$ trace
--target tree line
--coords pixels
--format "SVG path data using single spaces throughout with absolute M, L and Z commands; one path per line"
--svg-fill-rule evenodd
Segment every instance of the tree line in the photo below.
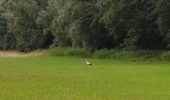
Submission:
M 10 50 L 12 49 L 21 51 L 26 52 L 33 50 L 42 48 L 57 47 L 64 47 L 83 48 L 91 50 L 102 49 L 106 48 L 109 49 L 123 49 L 136 50 L 140 49 L 145 50 L 169 50 L 170 48 L 170 0 L 6 0 L 1 4 L 0 11 L 0 50 Z

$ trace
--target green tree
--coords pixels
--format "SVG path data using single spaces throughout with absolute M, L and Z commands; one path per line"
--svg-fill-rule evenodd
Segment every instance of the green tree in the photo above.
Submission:
M 163 48 L 162 45 L 162 37 L 158 29 L 158 26 L 155 22 L 156 20 L 156 16 L 153 10 L 154 8 L 155 10 L 155 1 L 149 0 L 123 0 L 121 1 L 116 1 L 113 3 L 108 3 L 110 4 L 110 8 L 107 8 L 110 10 L 106 10 L 106 13 L 103 18 L 105 24 L 107 28 L 110 32 L 114 38 L 115 43 L 118 47 L 122 47 L 130 49 L 159 49 Z
M 40 48 L 45 48 L 52 44 L 52 47 L 62 47 L 85 48 L 91 50 L 107 48 L 110 49 L 115 48 L 136 50 L 135 49 L 148 49 L 152 50 L 157 49 L 166 49 L 170 48 L 170 19 L 169 14 L 170 8 L 168 0 L 26 0 L 28 1 L 20 0 L 6 0 L 6 3 L 3 4 L 5 9 L 6 14 L 4 20 L 6 24 L 5 27 L 2 25 L 6 30 L 5 34 L 3 39 L 15 37 L 16 41 L 16 48 L 21 51 L 28 51 Z M 8 49 L 8 45 L 6 45 L 6 46 Z M 4 34 L 2 31 L 1 34 Z
M 37 7 L 37 2 L 33 0 L 29 0 L 25 1 L 21 0 L 9 0 L 7 3 L 7 11 L 12 12 L 13 15 L 11 19 L 12 21 L 12 23 L 10 23 L 13 30 L 11 31 L 16 34 L 15 35 L 17 41 L 16 48 L 21 51 L 25 51 L 26 52 L 35 49 L 40 48 L 44 46 L 44 36 L 41 32 L 41 31 L 37 26 L 36 22 L 38 15 L 39 10 L 40 10 L 38 6 Z
M 157 23 L 158 23 L 161 34 L 162 35 L 164 36 L 164 41 L 167 49 L 170 49 L 170 12 L 169 14 L 170 10 L 170 1 L 168 0 L 159 0 L 157 4 L 158 18 Z
M 7 30 L 5 29 L 7 29 L 6 25 L 7 27 L 6 22 L 6 18 L 5 20 L 4 15 L 3 17 L 0 11 L 0 49 L 2 50 L 4 47 L 4 43 L 5 45 L 4 40 L 4 34 L 6 34 Z
M 0 49 L 3 50 L 15 49 L 16 41 L 14 34 L 7 31 L 7 20 L 4 15 L 3 17 L 0 12 Z

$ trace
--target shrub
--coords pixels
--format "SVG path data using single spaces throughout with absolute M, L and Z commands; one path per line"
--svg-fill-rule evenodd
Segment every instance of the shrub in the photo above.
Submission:
M 163 52 L 160 57 L 162 60 L 170 61 L 170 51 L 166 51 L 168 52 Z
M 106 58 L 110 58 L 110 54 L 112 54 L 110 50 L 104 49 L 100 50 L 95 51 L 93 57 L 96 58 L 105 59 Z
M 76 49 L 72 48 L 51 48 L 50 50 L 49 48 L 48 55 L 51 56 L 71 56 L 84 57 L 90 57 L 91 55 L 92 54 L 84 49 L 79 49 L 81 48 Z
M 170 51 L 157 51 L 141 50 L 136 51 L 126 50 L 119 50 L 115 49 L 109 50 L 108 49 L 96 50 L 96 51 L 92 53 L 85 49 L 79 48 L 52 48 L 47 51 L 47 55 L 56 57 L 57 56 L 68 56 L 83 57 L 105 59 L 111 59 L 122 60 L 139 61 L 146 61 L 157 60 L 170 61 Z
M 111 54 L 110 55 L 112 59 L 126 60 L 134 58 L 134 52 L 132 51 L 127 51 L 124 50 L 120 51 L 115 51 Z
M 73 56 L 84 57 L 91 57 L 91 53 L 87 51 L 84 49 L 75 49 L 71 48 L 71 50 L 70 48 L 68 54 L 69 52 L 69 56 Z

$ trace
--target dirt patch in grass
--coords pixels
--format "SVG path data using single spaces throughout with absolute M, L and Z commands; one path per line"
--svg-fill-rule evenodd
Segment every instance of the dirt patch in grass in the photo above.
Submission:
M 43 54 L 42 51 L 35 51 L 28 53 L 23 53 L 15 51 L 0 51 L 0 57 L 23 57 L 36 56 L 41 56 Z

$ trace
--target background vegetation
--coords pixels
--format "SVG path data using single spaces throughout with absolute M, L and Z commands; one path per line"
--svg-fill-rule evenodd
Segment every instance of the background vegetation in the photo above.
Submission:
M 1 4 L 0 11 L 0 50 L 10 50 L 12 49 L 27 52 L 33 50 L 42 48 L 55 47 L 63 47 L 84 48 L 89 51 L 95 51 L 93 50 L 108 48 L 106 49 L 111 49 L 144 50 L 170 50 L 170 9 L 169 0 L 25 0 L 6 0 Z M 100 51 L 95 53 L 99 53 Z
M 170 52 L 168 51 L 162 51 L 140 50 L 135 51 L 129 50 L 124 50 L 110 49 L 112 50 L 105 49 L 97 50 L 93 52 L 90 52 L 84 49 L 65 48 L 51 48 L 51 49 L 44 51 L 42 55 L 45 55 L 50 57 L 67 56 L 77 57 L 84 58 L 88 58 L 105 59 L 110 59 L 126 61 L 157 61 L 169 61 L 170 63 Z

